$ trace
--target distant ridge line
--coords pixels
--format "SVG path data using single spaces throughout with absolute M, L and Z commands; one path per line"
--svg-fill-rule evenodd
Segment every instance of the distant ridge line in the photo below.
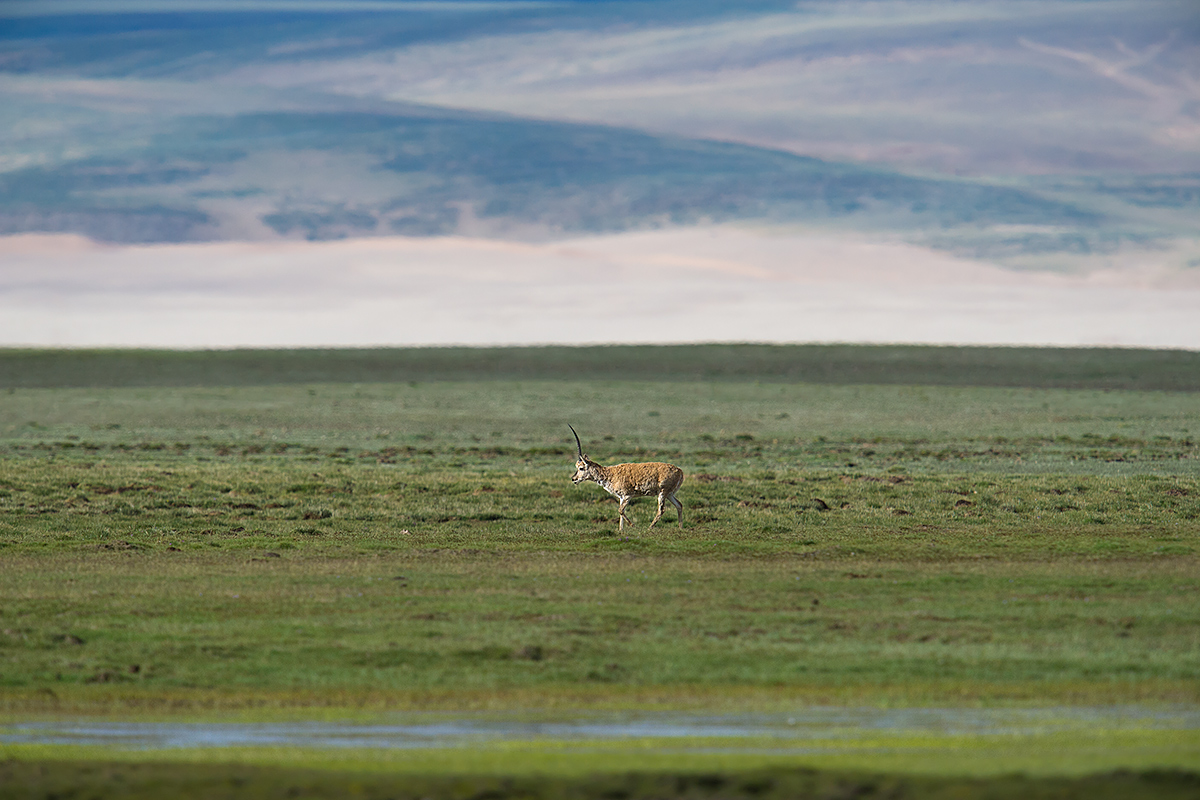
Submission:
M 94 387 L 211 386 L 490 380 L 569 380 L 768 381 L 831 384 L 889 384 L 1200 392 L 1200 351 L 1121 348 L 1060 348 L 839 344 L 823 345 L 700 344 L 696 345 L 655 345 L 302 349 L 166 350 L 142 349 L 0 349 L 0 389 Z

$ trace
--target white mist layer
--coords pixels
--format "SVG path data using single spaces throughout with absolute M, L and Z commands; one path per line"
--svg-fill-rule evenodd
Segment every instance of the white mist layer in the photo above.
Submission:
M 28 235 L 0 238 L 0 346 L 260 347 L 582 343 L 665 343 L 730 341 L 1131 346 L 1200 349 L 1200 277 L 1149 262 L 1072 276 L 1017 272 L 907 244 L 823 234 L 757 232 L 733 228 L 692 228 L 590 237 L 539 244 L 460 238 L 377 238 L 318 243 L 222 243 L 109 247 L 71 236 Z

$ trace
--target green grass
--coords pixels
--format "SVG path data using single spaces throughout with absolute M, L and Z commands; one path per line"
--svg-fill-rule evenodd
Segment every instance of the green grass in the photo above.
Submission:
M 1106 772 L 1085 777 L 1028 777 L 1020 774 L 985 778 L 884 775 L 871 771 L 819 771 L 803 768 L 763 768 L 723 774 L 710 758 L 706 768 L 692 771 L 656 771 L 578 776 L 438 775 L 390 774 L 374 765 L 358 771 L 318 769 L 306 763 L 277 766 L 144 762 L 52 761 L 33 763 L 12 760 L 0 762 L 0 799 L 70 796 L 86 785 L 92 797 L 137 798 L 339 798 L 445 798 L 449 800 L 566 798 L 570 800 L 665 798 L 747 798 L 793 800 L 853 797 L 895 800 L 973 800 L 1086 798 L 1090 800 L 1168 800 L 1194 798 L 1198 787 L 1195 776 L 1174 771 Z
M 0 551 L 5 558 L 1 684 L 20 690 L 51 688 L 77 702 L 110 682 L 150 692 L 219 688 L 280 699 L 295 691 L 463 692 L 468 706 L 482 693 L 586 684 L 632 687 L 803 687 L 859 700 L 1029 697 L 1028 684 L 1044 681 L 1055 696 L 1194 697 L 1184 687 L 1200 673 L 1197 554 L 1200 543 L 1200 484 L 1193 433 L 1199 397 L 1184 393 L 721 382 L 459 381 L 430 383 L 12 390 L 2 409 Z M 685 467 L 685 525 L 646 529 L 652 505 L 634 503 L 635 529 L 617 534 L 614 502 L 597 486 L 569 484 L 574 445 L 565 419 L 577 421 L 592 455 L 604 461 L 664 458 Z
M 1200 537 L 1200 479 L 1195 438 L 1200 397 L 1190 393 L 786 383 L 782 382 L 461 381 L 209 387 L 9 389 L 0 411 L 0 553 L 5 556 L 3 685 L 26 687 L 118 681 L 144 687 L 221 687 L 270 693 L 285 689 L 499 690 L 587 681 L 630 686 L 904 686 L 976 680 L 983 695 L 1023 681 L 1178 682 L 1197 677 L 1195 568 Z M 589 453 L 602 461 L 666 459 L 685 467 L 685 526 L 648 529 L 649 500 L 633 505 L 638 526 L 619 536 L 612 499 L 595 485 L 574 486 L 567 480 L 575 454 L 567 420 L 582 429 Z M 536 648 L 544 658 L 521 659 L 522 648 Z
M 841 772 L 882 772 L 910 776 L 996 777 L 1017 773 L 1040 777 L 1082 776 L 1119 768 L 1127 770 L 1175 769 L 1194 760 L 1200 747 L 1200 734 L 1193 730 L 1099 730 L 972 735 L 960 732 L 834 731 L 827 736 L 792 742 L 770 737 L 731 740 L 717 737 L 689 739 L 642 737 L 606 740 L 509 739 L 473 743 L 467 747 L 381 749 L 294 747 L 270 745 L 213 749 L 200 747 L 145 751 L 71 745 L 6 745 L 4 755 L 22 760 L 108 761 L 132 763 L 245 764 L 349 773 L 396 773 L 414 776 L 443 775 L 556 776 L 580 778 L 602 772 L 692 773 L 730 772 L 801 767 Z
M 6 389 L 0 396 L 0 705 L 7 719 L 78 714 L 247 718 L 366 715 L 402 710 L 770 709 L 811 705 L 1022 705 L 1197 704 L 1200 682 L 1200 395 L 1191 392 L 835 383 L 735 380 L 490 379 L 258 385 L 236 369 L 230 384 Z M 1119 743 L 1101 738 L 1051 746 L 1025 740 L 970 756 L 938 744 L 921 757 L 818 758 L 810 766 L 839 770 L 878 769 L 978 775 L 1038 767 L 1037 753 L 1060 753 L 1047 773 L 1081 775 L 1118 763 L 1137 769 L 1198 764 L 1194 744 L 1145 738 Z M 685 526 L 646 527 L 653 505 L 634 503 L 635 528 L 618 535 L 614 504 L 597 486 L 570 484 L 574 447 L 569 420 L 599 461 L 669 460 L 685 468 Z M 695 770 L 687 759 L 645 761 L 580 756 L 570 770 Z M 537 772 L 543 756 L 531 752 L 501 762 Z M 61 354 L 49 354 L 43 383 L 60 382 Z M 750 760 L 735 769 L 777 768 L 776 762 Z
M 589 694 L 580 686 L 673 687 L 664 696 L 710 695 L 729 687 L 761 688 L 765 703 L 833 695 L 865 703 L 896 697 L 933 703 L 955 693 L 972 700 L 1032 697 L 1029 686 L 1044 683 L 1046 693 L 1195 700 L 1200 658 L 1200 630 L 1196 615 L 1196 559 L 1168 559 L 1152 563 L 936 563 L 776 556 L 765 560 L 444 551 L 322 559 L 285 550 L 277 559 L 255 549 L 194 555 L 106 551 L 50 557 L 8 557 L 3 595 L 3 684 L 33 703 L 43 688 L 70 704 L 112 695 L 87 689 L 119 685 L 151 700 L 168 690 L 216 690 L 302 703 L 304 695 L 328 690 L 386 703 L 388 695 L 463 693 L 467 704 L 494 691 L 565 690 L 575 703 Z

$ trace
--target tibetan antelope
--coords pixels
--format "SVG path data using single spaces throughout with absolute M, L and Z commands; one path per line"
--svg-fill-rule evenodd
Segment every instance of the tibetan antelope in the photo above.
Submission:
M 653 527 L 663 514 L 665 502 L 669 500 L 677 511 L 679 525 L 682 529 L 683 505 L 674 497 L 683 482 L 684 472 L 674 465 L 659 462 L 619 464 L 606 467 L 594 462 L 582 452 L 581 442 L 573 427 L 569 425 L 577 441 L 578 458 L 572 481 L 577 485 L 586 480 L 594 481 L 619 500 L 618 521 L 619 531 L 623 531 L 624 523 L 635 524 L 626 516 L 626 510 L 631 498 L 657 496 L 657 512 L 649 527 Z

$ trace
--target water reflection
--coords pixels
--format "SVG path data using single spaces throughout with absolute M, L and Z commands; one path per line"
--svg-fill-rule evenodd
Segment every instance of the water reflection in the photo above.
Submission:
M 742 740 L 774 740 L 781 747 L 801 746 L 805 741 L 920 734 L 943 735 L 1024 735 L 1091 730 L 1200 729 L 1200 709 L 1151 709 L 1136 707 L 1024 709 L 883 709 L 808 708 L 785 714 L 700 715 L 675 713 L 599 714 L 538 718 L 527 715 L 465 714 L 402 714 L 372 723 L 322 722 L 239 723 L 221 722 L 142 722 L 83 720 L 23 722 L 0 726 L 0 743 L 19 744 L 95 745 L 133 749 L 254 747 L 369 748 L 386 749 L 463 747 L 494 741 L 597 741 L 639 738 L 675 740 Z

